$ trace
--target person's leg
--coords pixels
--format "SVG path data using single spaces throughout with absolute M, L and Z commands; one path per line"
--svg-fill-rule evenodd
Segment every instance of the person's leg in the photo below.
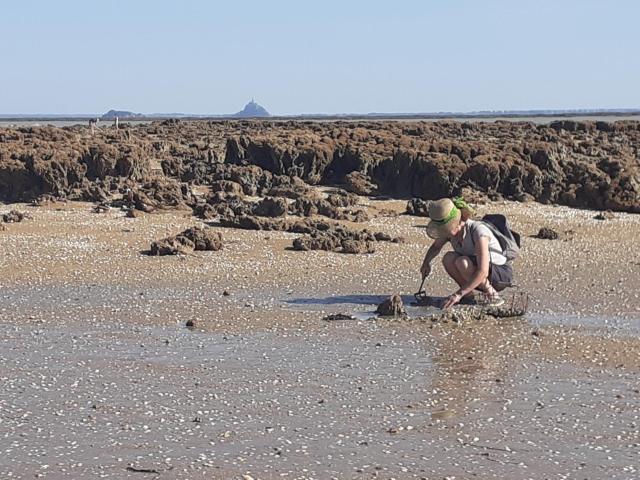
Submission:
M 456 265 L 458 259 L 462 256 L 454 252 L 447 252 L 444 256 L 442 262 L 444 267 L 446 271 L 453 280 L 461 287 L 465 284 L 465 279 L 462 275 L 458 270 Z
M 455 261 L 455 267 L 457 271 L 464 280 L 465 284 L 469 281 L 476 272 L 477 267 L 475 257 L 472 258 L 464 256 L 458 256 Z M 492 300 L 498 298 L 498 293 L 499 289 L 494 286 L 493 281 L 495 274 L 496 266 L 492 264 L 490 266 L 490 271 L 488 277 L 484 278 L 477 288 L 485 294 L 488 299 Z M 468 297 L 474 297 L 471 293 Z
M 463 256 L 458 256 L 455 260 L 455 265 L 456 269 L 459 273 L 463 281 L 463 284 L 466 284 L 472 278 L 475 273 L 477 268 L 473 261 L 469 257 Z
M 444 260 L 446 270 L 461 287 L 467 283 L 476 272 L 477 267 L 475 257 L 468 257 L 455 254 L 446 261 L 450 264 L 448 269 Z M 476 287 L 483 292 L 485 297 L 484 301 L 490 305 L 500 306 L 503 302 L 493 284 L 493 280 L 497 273 L 495 265 L 491 264 L 489 275 Z M 464 298 L 468 300 L 474 297 L 472 293 Z
M 498 292 L 500 289 L 495 282 L 496 278 L 496 271 L 498 267 L 494 264 L 490 264 L 490 268 L 489 275 L 478 287 L 484 294 L 484 303 L 490 306 L 499 306 L 503 304 L 504 300 L 499 296 Z
M 470 258 L 458 254 L 454 252 L 448 252 L 443 259 L 443 264 L 447 272 L 456 282 L 461 287 L 467 284 L 469 280 L 475 272 L 475 266 L 473 262 Z M 473 300 L 474 296 L 472 292 L 463 297 L 465 301 Z
M 457 270 L 464 279 L 466 285 L 476 272 L 477 268 L 475 257 L 458 256 L 455 265 Z M 492 265 L 490 265 L 490 272 L 489 276 L 483 279 L 476 289 L 482 291 L 488 298 L 493 298 L 497 295 L 497 291 L 493 287 L 490 281 Z M 472 293 L 464 297 L 468 299 L 474 298 Z
M 451 268 L 454 270 L 458 277 L 454 277 L 450 272 L 450 274 L 461 287 L 467 283 L 475 273 L 477 268 L 475 257 L 468 257 L 457 254 L 453 254 L 453 258 L 447 259 L 453 264 Z M 476 288 L 482 291 L 486 291 L 490 285 L 489 281 L 485 278 L 481 284 Z M 446 263 L 445 268 L 449 272 Z
M 464 280 L 464 284 L 465 286 L 469 281 L 475 274 L 477 269 L 477 265 L 474 257 L 459 256 L 456 260 L 455 266 L 458 271 Z M 475 301 L 475 296 L 473 291 L 463 297 L 463 302 L 472 303 L 472 305 Z M 464 285 L 460 284 L 461 288 Z M 476 287 L 481 289 L 483 287 Z

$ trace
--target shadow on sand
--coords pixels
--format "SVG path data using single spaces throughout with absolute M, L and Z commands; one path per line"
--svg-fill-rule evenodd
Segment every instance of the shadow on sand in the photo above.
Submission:
M 387 299 L 388 295 L 355 294 L 353 295 L 339 295 L 320 298 L 298 298 L 285 300 L 285 303 L 296 305 L 337 305 L 341 304 L 360 305 L 377 305 Z M 401 295 L 404 304 L 409 305 L 416 301 L 413 295 Z

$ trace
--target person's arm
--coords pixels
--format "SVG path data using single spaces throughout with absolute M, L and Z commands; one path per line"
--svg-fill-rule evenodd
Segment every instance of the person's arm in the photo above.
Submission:
M 461 299 L 466 295 L 470 293 L 488 277 L 490 261 L 489 246 L 489 239 L 485 236 L 480 236 L 475 243 L 475 253 L 478 264 L 474 274 L 468 282 L 468 283 L 447 298 L 443 308 L 449 308 L 460 302 Z
M 422 278 L 426 278 L 430 274 L 431 270 L 431 264 L 434 259 L 438 256 L 447 241 L 446 239 L 440 240 L 436 239 L 433 243 L 429 248 L 426 253 L 425 257 L 421 266 L 420 271 L 422 275 Z

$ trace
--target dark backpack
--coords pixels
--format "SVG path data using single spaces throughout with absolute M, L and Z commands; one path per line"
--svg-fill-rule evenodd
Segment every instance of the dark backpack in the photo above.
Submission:
M 521 247 L 521 238 L 519 234 L 510 229 L 507 219 L 504 215 L 498 214 L 489 214 L 484 216 L 481 220 L 492 232 L 496 237 L 503 251 L 503 255 L 507 258 L 508 261 L 513 261 L 519 256 Z

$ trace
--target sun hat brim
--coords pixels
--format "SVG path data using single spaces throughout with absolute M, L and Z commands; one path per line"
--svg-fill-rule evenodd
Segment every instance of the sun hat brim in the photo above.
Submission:
M 444 223 L 439 222 L 432 219 L 426 227 L 426 231 L 428 236 L 434 239 L 444 239 L 450 236 L 453 230 L 458 224 L 461 218 L 461 210 L 454 207 L 455 211 L 454 215 Z

